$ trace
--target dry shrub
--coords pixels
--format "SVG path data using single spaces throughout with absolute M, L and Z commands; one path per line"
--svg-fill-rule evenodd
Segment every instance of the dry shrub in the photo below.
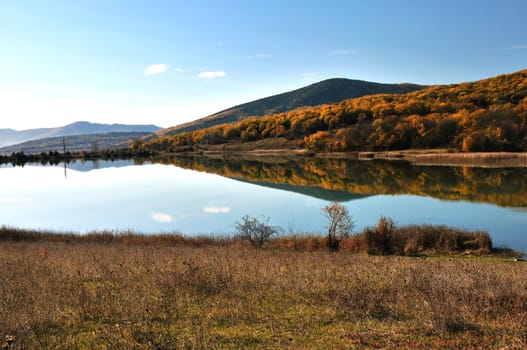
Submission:
M 421 226 L 411 225 L 398 228 L 392 233 L 393 241 L 393 252 L 400 255 L 407 254 L 442 254 L 463 253 L 467 252 L 474 253 L 487 254 L 492 251 L 492 242 L 488 233 L 479 231 L 472 232 L 460 229 L 456 229 L 443 226 L 421 225 Z
M 243 240 L 247 240 L 256 248 L 260 248 L 271 240 L 271 237 L 277 235 L 281 230 L 277 227 L 269 225 L 269 218 L 264 217 L 261 221 L 255 218 L 245 215 L 240 221 L 236 223 L 237 237 Z
M 368 253 L 375 255 L 387 255 L 392 254 L 394 250 L 393 241 L 394 240 L 393 236 L 395 229 L 395 223 L 392 219 L 382 216 L 381 216 L 375 228 L 369 228 L 365 230 L 365 237 L 366 235 Z
M 388 255 L 392 254 L 401 255 L 442 254 L 452 254 L 467 253 L 488 254 L 493 252 L 492 241 L 488 233 L 480 231 L 470 231 L 443 226 L 421 225 L 413 225 L 397 227 L 392 219 L 381 217 L 376 227 L 368 227 L 361 233 L 352 237 L 360 241 L 364 235 L 366 242 L 366 247 L 362 250 L 374 255 Z

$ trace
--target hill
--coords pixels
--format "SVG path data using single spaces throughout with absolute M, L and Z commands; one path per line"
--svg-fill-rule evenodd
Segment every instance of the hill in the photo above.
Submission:
M 141 146 L 147 150 L 156 152 L 165 151 L 187 151 L 195 149 L 235 150 L 240 149 L 277 148 L 276 144 L 292 148 L 305 148 L 314 152 L 336 152 L 444 148 L 461 151 L 477 152 L 486 151 L 527 151 L 527 70 L 473 82 L 431 87 L 405 94 L 381 94 L 362 97 L 316 107 L 310 107 L 258 118 L 251 118 L 232 124 L 222 125 L 152 140 Z
M 401 84 L 387 84 L 341 78 L 335 78 L 326 80 L 292 91 L 264 98 L 227 109 L 201 119 L 173 127 L 159 132 L 160 136 L 168 136 L 183 132 L 196 130 L 220 124 L 237 122 L 252 116 L 264 116 L 288 111 L 302 107 L 309 106 L 315 106 L 373 94 L 386 93 L 396 94 L 405 93 L 425 88 L 425 86 L 405 83 Z
M 132 132 L 153 133 L 163 129 L 154 125 L 136 125 L 114 124 L 106 124 L 92 123 L 84 121 L 79 121 L 65 126 L 50 128 L 43 128 L 23 130 L 19 131 L 11 129 L 0 129 L 0 147 L 18 144 L 23 142 L 40 139 L 55 137 L 78 135 L 99 134 L 103 133 L 122 132 L 128 133 Z
M 65 136 L 46 138 L 28 141 L 21 143 L 0 148 L 0 154 L 9 154 L 19 152 L 23 152 L 26 154 L 37 154 L 42 152 L 57 151 L 62 152 L 65 141 L 67 151 L 73 152 L 84 151 L 90 151 L 106 149 L 125 148 L 134 140 L 151 134 L 147 132 L 113 132 L 111 133 L 88 134 L 82 135 Z

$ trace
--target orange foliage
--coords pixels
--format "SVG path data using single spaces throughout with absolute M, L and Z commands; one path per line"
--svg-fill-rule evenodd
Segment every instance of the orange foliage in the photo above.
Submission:
M 527 151 L 527 69 L 516 73 L 470 83 L 431 87 L 427 89 L 401 95 L 374 95 L 316 107 L 309 107 L 265 117 L 247 119 L 237 123 L 217 126 L 177 135 L 168 139 L 162 138 L 155 139 L 141 146 L 150 150 L 176 149 L 184 146 L 254 141 L 267 138 L 282 137 L 301 140 L 300 145 L 317 152 L 369 150 L 389 150 L 419 148 L 448 148 L 466 151 Z

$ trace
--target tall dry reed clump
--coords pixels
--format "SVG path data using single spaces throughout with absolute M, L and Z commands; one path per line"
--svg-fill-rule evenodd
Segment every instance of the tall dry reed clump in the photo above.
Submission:
M 366 253 L 373 255 L 437 255 L 466 253 L 479 254 L 489 254 L 493 252 L 492 240 L 487 232 L 479 231 L 470 231 L 443 226 L 423 225 L 413 225 L 397 227 L 393 219 L 381 217 L 376 226 L 367 228 L 363 231 L 349 237 L 342 242 L 341 246 L 343 250 Z
M 248 242 L 232 240 L 198 246 L 168 241 L 153 242 L 138 239 L 133 245 L 121 240 L 93 241 L 0 241 L 0 339 L 13 339 L 9 349 L 85 349 L 100 348 L 123 349 L 229 349 L 252 348 L 259 349 L 358 348 L 527 348 L 527 264 L 488 259 L 415 258 L 329 252 L 324 248 L 310 252 L 291 249 L 253 248 Z

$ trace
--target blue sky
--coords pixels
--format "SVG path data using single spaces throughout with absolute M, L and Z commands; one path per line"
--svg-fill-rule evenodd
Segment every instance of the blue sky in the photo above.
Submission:
M 0 9 L 0 128 L 20 129 L 58 126 L 80 120 L 107 123 L 151 123 L 166 127 L 203 117 L 234 105 L 297 88 L 331 77 L 342 77 L 382 82 L 409 82 L 432 84 L 471 81 L 527 68 L 527 1 L 523 0 L 363 0 L 324 1 L 268 0 L 161 1 L 155 0 L 1 0 Z

